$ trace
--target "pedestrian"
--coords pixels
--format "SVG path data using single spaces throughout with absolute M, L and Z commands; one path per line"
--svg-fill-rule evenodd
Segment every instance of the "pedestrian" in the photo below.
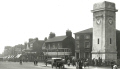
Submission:
M 72 59 L 72 65 L 75 66 L 75 59 Z
M 38 56 L 36 60 L 36 65 L 38 65 Z
M 94 67 L 94 59 L 92 59 L 92 64 Z
M 20 65 L 22 65 L 22 59 L 20 59 Z
M 95 66 L 97 66 L 98 60 L 96 59 L 94 60 Z
M 34 65 L 36 65 L 36 59 L 34 59 Z
M 113 69 L 118 69 L 117 64 L 114 64 L 113 67 Z
M 83 61 L 81 60 L 79 60 L 79 69 L 82 69 L 83 65 Z
M 77 58 L 76 63 L 76 69 L 79 69 L 79 60 Z
M 67 63 L 69 67 L 70 65 L 70 60 L 68 58 Z
M 111 68 L 113 69 L 114 61 L 112 59 L 111 64 Z
M 47 59 L 46 57 L 45 61 L 46 67 L 47 65 Z

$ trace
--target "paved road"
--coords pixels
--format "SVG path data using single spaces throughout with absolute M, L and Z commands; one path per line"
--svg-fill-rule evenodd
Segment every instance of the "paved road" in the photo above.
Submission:
M 38 65 L 36 66 L 32 63 L 34 62 L 25 62 L 21 65 L 20 66 L 19 62 L 0 62 L 0 69 L 52 69 L 51 66 L 49 63 L 48 66 L 44 66 L 46 65 L 43 63 L 38 63 Z M 90 67 L 83 68 L 86 69 L 112 69 L 109 67 L 94 67 L 90 66 Z M 76 69 L 75 65 L 73 68 L 73 66 L 69 66 L 65 65 L 65 69 Z M 55 67 L 53 69 L 57 69 Z M 120 68 L 119 67 L 119 69 L 120 69 Z
M 44 64 L 38 64 L 40 65 L 36 66 L 31 62 L 25 62 L 21 65 L 20 66 L 19 62 L 0 62 L 0 69 L 51 69 L 48 67 L 40 66 Z

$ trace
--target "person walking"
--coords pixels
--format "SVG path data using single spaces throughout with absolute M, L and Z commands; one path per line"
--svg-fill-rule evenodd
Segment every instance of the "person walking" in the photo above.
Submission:
M 79 60 L 79 69 L 82 69 L 83 65 L 83 61 L 81 60 Z
M 36 65 L 38 65 L 38 56 L 36 59 Z
M 45 64 L 47 67 L 47 57 L 45 60 Z
M 76 69 L 79 69 L 79 60 L 77 58 L 76 63 Z
M 114 61 L 112 59 L 111 64 L 111 68 L 113 69 Z
M 22 59 L 20 59 L 20 65 L 22 65 Z
M 75 64 L 75 60 L 72 60 L 72 65 L 75 66 L 77 66 Z
M 113 69 L 118 69 L 117 64 L 114 64 L 113 67 Z
M 36 59 L 34 59 L 34 65 L 36 65 Z
M 67 63 L 69 67 L 70 65 L 70 60 L 68 58 Z

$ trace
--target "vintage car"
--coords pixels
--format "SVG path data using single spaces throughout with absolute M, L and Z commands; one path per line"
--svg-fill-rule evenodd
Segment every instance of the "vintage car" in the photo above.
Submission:
M 52 64 L 51 64 L 53 69 L 53 67 L 57 67 L 55 68 L 57 69 L 58 66 L 59 68 L 60 69 L 60 68 L 64 69 L 64 59 L 60 58 L 52 58 Z

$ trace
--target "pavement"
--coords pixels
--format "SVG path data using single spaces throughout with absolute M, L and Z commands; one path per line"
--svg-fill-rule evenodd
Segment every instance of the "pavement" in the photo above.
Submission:
M 40 61 L 36 67 L 33 62 L 23 62 L 22 66 L 21 64 L 20 66 L 19 62 L 0 62 L 0 69 L 52 69 L 56 69 L 55 67 L 53 68 L 51 66 L 51 64 L 48 64 L 46 67 L 45 63 L 41 63 Z M 111 67 L 102 67 L 94 66 L 91 66 L 83 68 L 84 69 L 111 69 Z M 65 64 L 64 66 L 65 68 L 63 69 L 79 69 L 75 67 L 77 66 L 73 66 L 71 65 L 69 66 Z M 60 68 L 56 68 L 58 69 Z M 119 67 L 118 69 L 120 69 Z

